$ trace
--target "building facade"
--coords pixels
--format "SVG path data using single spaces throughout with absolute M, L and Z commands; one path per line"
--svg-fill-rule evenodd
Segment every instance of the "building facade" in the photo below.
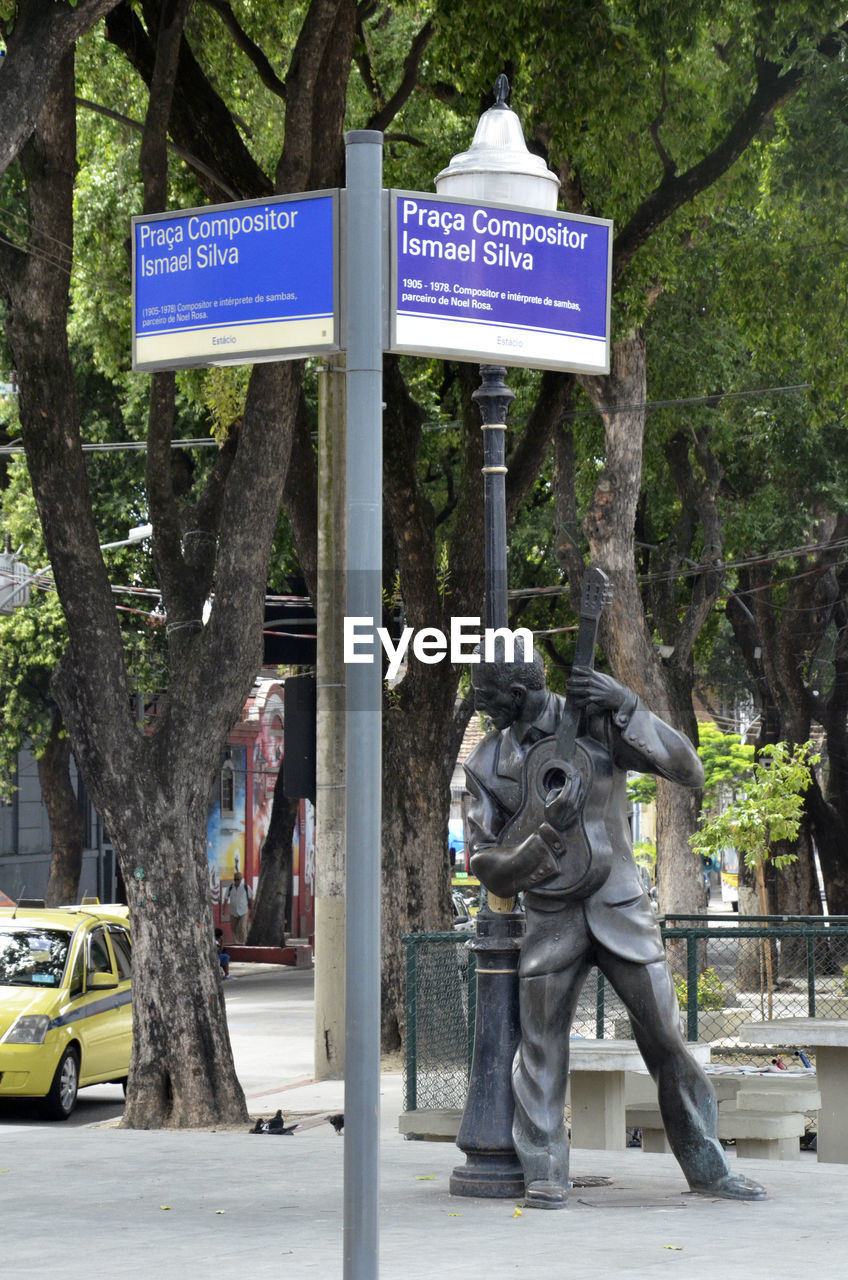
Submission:
M 285 684 L 263 675 L 256 681 L 244 709 L 241 722 L 233 728 L 221 756 L 217 781 L 210 799 L 207 838 L 210 896 L 215 921 L 229 938 L 228 915 L 223 899 L 237 869 L 255 894 L 259 876 L 262 845 L 269 827 L 275 783 L 284 756 Z M 40 788 L 36 761 L 27 750 L 18 755 L 14 792 L 8 802 L 0 801 L 0 889 L 13 899 L 44 897 L 49 871 L 51 843 L 49 823 Z M 72 762 L 72 779 L 85 826 L 83 866 L 79 897 L 94 896 L 102 902 L 126 901 L 114 850 L 103 824 Z M 287 909 L 287 933 L 306 939 L 314 933 L 314 810 L 309 800 L 301 800 L 293 838 L 292 870 Z

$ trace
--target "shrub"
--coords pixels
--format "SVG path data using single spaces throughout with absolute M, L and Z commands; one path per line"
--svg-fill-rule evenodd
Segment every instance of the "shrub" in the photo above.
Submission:
M 724 1006 L 725 986 L 713 968 L 708 968 L 699 975 L 697 983 L 697 1006 L 699 1010 L 721 1010 Z M 673 979 L 681 1011 L 687 1007 L 688 985 L 686 978 L 681 975 L 674 975 Z

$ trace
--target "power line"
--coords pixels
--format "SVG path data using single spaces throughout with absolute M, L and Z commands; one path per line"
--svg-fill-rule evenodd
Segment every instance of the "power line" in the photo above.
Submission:
M 730 392 L 726 391 L 697 396 L 682 397 L 671 399 L 617 404 L 600 411 L 593 406 L 571 410 L 561 415 L 561 420 L 602 412 L 606 414 L 643 409 L 647 412 L 663 408 L 703 404 L 717 405 L 722 400 L 795 393 L 809 389 L 810 385 L 805 383 Z M 148 446 L 146 441 L 83 443 L 81 447 L 84 452 L 100 452 L 145 451 Z M 212 437 L 171 441 L 171 448 L 198 448 L 218 446 L 218 442 Z M 430 432 L 462 429 L 465 425 L 457 419 L 449 422 L 426 424 L 422 430 Z M 16 443 L 0 446 L 0 456 L 24 453 L 23 446 Z M 526 419 L 516 420 L 515 425 L 521 425 Z
M 635 402 L 623 402 L 600 408 L 592 404 L 564 411 L 560 416 L 560 421 L 598 414 L 605 416 L 615 413 L 643 410 L 647 412 L 666 408 L 705 405 L 716 408 L 725 400 L 748 399 L 759 396 L 792 394 L 809 390 L 812 384 L 802 383 L 733 391 L 721 391 L 699 395 L 656 400 L 646 400 Z M 446 422 L 425 424 L 421 430 L 428 432 L 463 429 L 464 425 L 462 421 L 454 419 Z M 528 418 L 510 419 L 511 425 L 525 425 Z
M 148 447 L 147 441 L 124 441 L 115 442 L 82 443 L 81 448 L 84 453 L 117 452 L 145 452 Z M 219 447 L 219 443 L 214 437 L 173 440 L 170 445 L 171 449 Z M 19 455 L 25 453 L 24 446 L 16 441 L 6 445 L 0 446 L 0 455 Z
M 693 564 L 673 570 L 638 575 L 638 581 L 643 585 L 692 577 L 698 577 L 707 572 L 724 573 L 730 570 L 774 563 L 824 550 L 840 550 L 848 545 L 848 537 L 839 539 L 813 542 L 760 555 L 719 562 L 715 564 Z M 516 588 L 507 592 L 509 599 L 536 598 L 568 594 L 571 588 L 568 584 L 539 587 Z M 805 570 L 781 580 L 786 583 L 831 565 Z M 745 590 L 760 590 L 765 588 L 757 586 Z M 764 586 L 777 585 L 770 583 Z

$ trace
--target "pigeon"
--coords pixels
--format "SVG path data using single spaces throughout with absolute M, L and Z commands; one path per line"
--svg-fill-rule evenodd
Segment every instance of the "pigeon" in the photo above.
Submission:
M 252 1134 L 270 1134 L 287 1136 L 292 1134 L 297 1126 L 286 1127 L 281 1110 L 278 1109 L 275 1115 L 269 1120 L 264 1120 L 258 1118 L 254 1127 L 248 1131 Z
M 281 1110 L 278 1110 L 273 1118 L 267 1120 L 257 1119 L 253 1128 L 248 1131 L 252 1134 L 258 1134 L 291 1135 L 297 1131 L 314 1128 L 326 1122 L 332 1125 L 337 1135 L 341 1136 L 344 1125 L 344 1113 L 331 1113 L 314 1116 L 286 1127 Z

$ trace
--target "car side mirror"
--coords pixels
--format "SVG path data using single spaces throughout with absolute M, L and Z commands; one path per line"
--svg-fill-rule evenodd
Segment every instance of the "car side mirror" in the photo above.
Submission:
M 87 986 L 88 990 L 97 989 L 113 989 L 117 987 L 118 983 L 114 974 L 103 972 L 95 972 L 88 975 Z

